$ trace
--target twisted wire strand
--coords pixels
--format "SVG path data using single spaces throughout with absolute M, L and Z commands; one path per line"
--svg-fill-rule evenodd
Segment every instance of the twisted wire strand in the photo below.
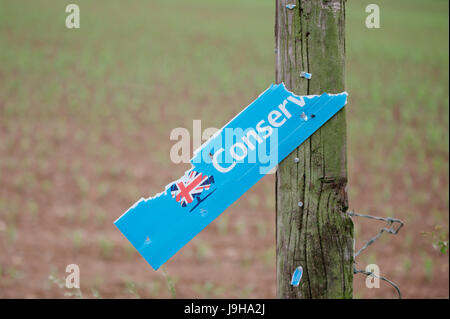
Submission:
M 394 218 L 390 217 L 381 217 L 363 214 L 359 214 L 353 211 L 346 212 L 350 217 L 361 217 L 381 221 L 385 221 L 389 227 L 383 227 L 376 235 L 372 237 L 353 255 L 355 259 L 360 253 L 366 249 L 376 241 L 385 232 L 395 235 L 398 234 L 399 230 L 404 226 L 404 222 L 399 219 Z M 401 299 L 401 292 L 398 286 L 393 282 L 385 277 L 376 275 L 372 272 L 367 271 L 358 269 L 354 267 L 353 273 L 360 273 L 380 279 L 387 282 L 396 289 L 399 299 Z

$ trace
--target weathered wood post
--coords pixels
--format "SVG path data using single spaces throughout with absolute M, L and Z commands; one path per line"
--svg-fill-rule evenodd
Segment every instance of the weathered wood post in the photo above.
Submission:
M 348 207 L 346 187 L 347 181 L 346 138 L 346 117 L 344 108 L 278 165 L 276 181 L 277 269 L 277 297 L 282 298 L 353 298 L 353 223 L 345 213 Z M 275 29 L 276 47 L 276 83 L 284 82 L 288 89 L 299 95 L 329 93 L 337 93 L 345 90 L 345 0 L 277 0 Z M 303 277 L 298 288 L 290 285 L 292 274 L 298 266 L 303 266 Z M 308 80 L 300 77 L 301 70 L 312 74 L 312 79 Z M 285 7 L 289 4 L 296 4 L 292 10 Z

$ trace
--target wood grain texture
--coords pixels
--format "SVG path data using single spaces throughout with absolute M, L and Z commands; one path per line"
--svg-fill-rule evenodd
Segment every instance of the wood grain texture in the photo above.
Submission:
M 277 297 L 284 298 L 352 298 L 353 294 L 353 223 L 345 213 L 348 207 L 346 187 L 347 181 L 346 136 L 346 117 L 344 108 L 278 165 L 276 183 L 277 271 Z M 275 40 L 276 44 L 276 83 L 284 82 L 288 89 L 299 95 L 329 93 L 337 93 L 345 90 L 345 0 L 276 0 Z M 301 265 L 305 271 L 299 288 L 290 285 L 291 276 L 296 267 Z M 312 74 L 312 80 L 307 80 L 299 76 L 301 71 L 306 71 Z M 293 10 L 285 9 L 288 3 L 297 4 Z M 299 158 L 298 164 L 293 160 Z M 299 202 L 304 203 L 301 208 Z

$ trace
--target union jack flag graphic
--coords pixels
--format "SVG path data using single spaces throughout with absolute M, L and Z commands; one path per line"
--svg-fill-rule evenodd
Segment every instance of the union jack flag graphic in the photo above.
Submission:
M 212 175 L 210 176 L 204 175 L 201 173 L 195 171 L 191 171 L 181 179 L 170 187 L 171 195 L 176 201 L 180 203 L 181 207 L 185 207 L 189 204 L 193 202 L 195 198 L 199 201 L 201 201 L 200 197 L 201 193 L 205 190 L 209 190 L 213 182 L 214 184 L 214 179 Z

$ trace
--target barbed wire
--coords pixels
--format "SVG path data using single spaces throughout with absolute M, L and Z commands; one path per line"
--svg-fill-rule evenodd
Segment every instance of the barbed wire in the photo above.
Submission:
M 399 231 L 404 225 L 404 222 L 399 219 L 388 217 L 381 217 L 362 214 L 355 213 L 354 211 L 349 211 L 347 214 L 350 216 L 355 216 L 367 218 L 381 221 L 385 221 L 390 226 L 389 228 L 383 227 L 374 237 L 370 238 L 364 246 L 355 253 L 354 257 L 357 257 L 362 251 L 366 249 L 371 245 L 381 236 L 383 232 L 387 232 L 391 234 L 396 235 Z M 400 224 L 399 225 L 396 229 L 395 224 L 396 223 Z
M 375 242 L 385 232 L 395 235 L 398 234 L 399 230 L 404 226 L 404 222 L 399 219 L 394 218 L 390 217 L 381 217 L 363 214 L 359 214 L 352 211 L 347 212 L 347 214 L 352 217 L 355 216 L 381 221 L 385 221 L 389 227 L 384 227 L 374 236 L 367 241 L 365 245 L 361 248 L 354 254 L 355 260 L 357 256 Z M 400 300 L 401 298 L 401 292 L 398 286 L 393 282 L 385 277 L 376 275 L 372 272 L 367 271 L 358 269 L 354 266 L 353 273 L 360 273 L 380 279 L 387 282 L 395 288 L 397 292 Z

